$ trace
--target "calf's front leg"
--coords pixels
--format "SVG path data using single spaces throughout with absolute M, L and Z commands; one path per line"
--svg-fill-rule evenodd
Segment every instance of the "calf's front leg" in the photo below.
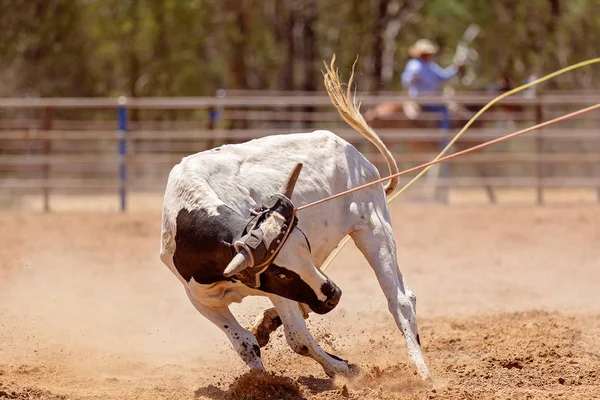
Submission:
M 430 379 L 430 373 L 423 356 L 417 324 L 416 311 L 416 297 L 406 283 L 398 267 L 397 260 L 397 250 L 387 208 L 380 210 L 374 210 L 372 214 L 366 217 L 367 224 L 351 233 L 352 238 L 375 272 L 381 288 L 388 302 L 388 308 L 398 326 L 402 332 L 407 344 L 409 360 L 416 368 L 422 379 Z
M 261 348 L 266 346 L 268 343 L 270 338 L 270 334 L 276 331 L 278 327 L 282 325 L 282 322 L 275 308 L 271 307 L 262 313 L 258 315 L 254 323 L 254 324 L 250 330 L 256 338 Z
M 311 334 L 306 325 L 303 314 L 297 302 L 273 295 L 268 295 L 273 304 L 283 324 L 287 342 L 290 347 L 297 353 L 301 355 L 310 357 L 319 363 L 329 377 L 333 377 L 338 374 L 348 374 L 350 371 L 348 362 L 328 353 L 321 348 Z
M 202 315 L 220 328 L 227 336 L 241 359 L 252 369 L 264 371 L 264 367 L 262 363 L 260 348 L 256 338 L 252 333 L 241 326 L 227 307 L 214 308 L 208 307 L 196 300 L 190 292 L 186 290 L 188 297 L 193 305 Z

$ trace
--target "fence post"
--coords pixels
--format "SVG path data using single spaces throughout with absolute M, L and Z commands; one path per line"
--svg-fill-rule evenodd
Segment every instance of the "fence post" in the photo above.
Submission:
M 208 118 L 209 116 L 207 128 L 211 131 L 215 130 L 219 116 L 219 112 L 214 104 L 208 107 Z M 205 144 L 205 148 L 208 149 L 215 147 L 216 141 L 213 133 L 211 138 L 207 139 Z
M 540 205 L 544 203 L 544 189 L 542 181 L 544 177 L 544 170 L 545 165 L 539 161 L 539 156 L 536 164 L 537 186 L 537 204 Z M 544 152 L 544 140 L 541 135 L 543 134 L 541 129 L 535 132 L 535 152 L 537 157 Z M 539 102 L 535 104 L 535 123 L 539 124 L 543 122 L 543 115 L 542 104 Z
M 450 163 L 442 163 L 438 164 L 439 170 L 435 171 L 439 178 L 445 182 L 441 185 L 442 191 L 442 196 L 441 200 L 446 204 L 450 204 L 450 194 L 452 186 L 453 169 Z M 452 122 L 449 109 L 447 104 L 444 104 L 439 114 L 440 122 L 439 122 L 442 133 L 441 145 L 439 151 L 445 148 L 451 140 L 452 126 L 451 127 Z M 448 153 L 449 154 L 455 150 L 451 148 Z M 438 182 L 436 180 L 436 190 L 440 190 L 437 187 Z
M 597 171 L 600 171 L 600 165 L 597 165 L 593 170 L 592 179 L 596 179 L 600 176 Z M 597 202 L 600 203 L 600 186 L 597 186 L 596 191 Z M 597 135 L 597 139 L 600 139 L 600 132 L 596 130 Z M 597 146 L 596 148 L 596 154 L 600 154 L 600 148 L 599 150 Z
M 126 105 L 127 101 L 126 97 L 122 96 L 118 98 L 117 119 L 118 117 L 118 131 L 119 143 L 118 148 L 119 158 L 119 186 L 120 208 L 121 212 L 125 212 L 127 204 L 127 189 L 126 185 L 127 171 L 127 114 L 127 109 Z
M 44 141 L 43 152 L 45 158 L 46 158 L 43 164 L 43 177 L 44 181 L 43 194 L 43 202 L 44 212 L 50 212 L 50 188 L 49 184 L 50 172 L 50 167 L 49 158 L 51 154 L 52 148 L 52 144 L 51 139 L 49 136 L 49 132 L 52 128 L 52 107 L 46 107 L 43 109 L 42 124 L 42 129 L 44 133 L 48 134 L 48 138 Z
M 219 100 L 226 98 L 228 92 L 224 89 L 218 89 L 215 94 L 215 103 L 211 107 L 209 116 L 210 118 L 210 129 L 212 130 L 219 129 L 218 124 L 222 117 L 224 111 L 223 106 L 219 104 Z M 209 149 L 214 148 L 218 143 L 222 144 L 227 143 L 227 137 L 221 137 L 217 142 L 216 133 L 213 133 L 213 136 L 206 143 L 206 148 Z

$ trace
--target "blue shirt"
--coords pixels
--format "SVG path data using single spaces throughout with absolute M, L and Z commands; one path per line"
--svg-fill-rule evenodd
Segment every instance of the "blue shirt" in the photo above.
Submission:
M 454 66 L 450 66 L 444 69 L 434 62 L 426 62 L 419 58 L 412 58 L 406 65 L 401 77 L 402 83 L 404 87 L 408 88 L 408 92 L 410 96 L 415 97 L 421 94 L 439 94 L 441 84 L 453 77 L 457 74 L 458 68 Z M 415 74 L 418 74 L 418 80 L 412 84 L 411 80 Z

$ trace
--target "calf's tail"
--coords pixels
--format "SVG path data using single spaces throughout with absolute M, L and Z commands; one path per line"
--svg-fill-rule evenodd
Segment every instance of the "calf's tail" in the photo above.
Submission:
M 367 123 L 359 111 L 360 104 L 357 104 L 356 99 L 351 90 L 354 77 L 354 64 L 352 69 L 352 73 L 347 84 L 347 88 L 344 92 L 337 70 L 334 68 L 335 60 L 335 55 L 334 55 L 329 66 L 325 65 L 324 81 L 325 87 L 332 102 L 338 111 L 340 115 L 349 125 L 376 146 L 385 159 L 389 169 L 390 176 L 399 172 L 397 164 L 392 154 L 372 128 Z M 384 187 L 386 195 L 390 195 L 398 187 L 398 177 L 392 177 Z

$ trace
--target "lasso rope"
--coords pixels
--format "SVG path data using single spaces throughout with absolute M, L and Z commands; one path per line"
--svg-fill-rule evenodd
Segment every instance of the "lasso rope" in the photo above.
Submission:
M 429 167 L 454 158 L 476 151 L 489 146 L 521 135 L 577 116 L 589 112 L 600 109 L 600 103 L 595 105 L 582 109 L 530 127 L 483 143 L 452 154 L 444 157 L 438 158 L 430 162 L 413 167 L 388 176 L 325 198 L 316 201 L 299 207 L 295 211 L 299 211 L 334 199 L 389 180 L 390 178 L 399 177 L 426 167 Z
M 387 204 L 389 204 L 410 187 L 428 171 L 434 164 L 444 161 L 442 158 L 446 153 L 470 126 L 479 117 L 492 106 L 501 100 L 509 96 L 524 90 L 540 83 L 547 81 L 567 72 L 596 63 L 600 62 L 600 58 L 594 58 L 564 68 L 504 93 L 496 97 L 475 114 L 436 157 L 429 163 L 407 171 L 408 172 L 424 167 L 421 172 L 393 195 L 387 199 Z M 323 264 L 320 269 L 325 271 L 348 242 L 351 236 L 346 236 L 338 245 Z M 549 124 L 545 123 L 510 135 L 503 140 L 516 136 L 516 134 L 522 134 Z M 573 117 L 583 112 L 576 112 L 548 122 L 556 123 L 561 120 Z M 327 200 L 324 199 L 317 202 L 298 207 L 297 211 Z M 591 111 L 600 105 L 589 107 L 585 112 Z M 496 141 L 488 142 L 486 145 L 498 142 Z M 482 147 L 476 146 L 474 150 L 466 149 L 472 151 Z M 383 181 L 391 179 L 388 175 Z M 409 173 L 404 171 L 398 174 Z M 456 155 L 464 154 L 464 150 L 462 153 Z

